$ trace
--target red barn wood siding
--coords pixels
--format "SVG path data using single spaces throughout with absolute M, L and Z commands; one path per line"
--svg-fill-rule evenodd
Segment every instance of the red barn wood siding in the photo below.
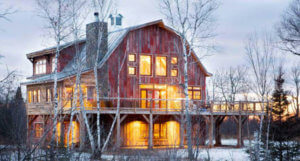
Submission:
M 183 74 L 183 65 L 184 67 L 183 57 L 180 53 L 176 52 L 178 47 L 181 51 L 180 45 L 180 41 L 179 37 L 175 34 L 167 30 L 162 28 L 157 25 L 153 25 L 146 27 L 142 28 L 129 32 L 120 44 L 114 51 L 106 63 L 108 66 L 109 82 L 111 90 L 109 95 L 112 97 L 116 97 L 117 95 L 118 61 L 120 65 L 125 55 L 126 57 L 125 63 L 123 66 L 120 75 L 120 97 L 135 98 L 141 97 L 139 95 L 139 84 L 164 84 L 177 85 L 182 84 L 184 79 Z M 200 86 L 202 89 L 202 99 L 205 100 L 205 82 L 206 76 L 204 72 L 200 67 L 199 64 L 194 56 L 190 56 L 188 59 L 189 64 L 188 68 L 189 80 L 189 86 Z M 141 76 L 139 73 L 139 56 L 143 54 L 152 56 L 152 67 L 151 76 Z M 155 56 L 167 56 L 167 76 L 155 76 Z M 128 66 L 136 67 L 136 75 L 134 76 L 128 75 Z M 128 58 L 127 55 L 131 53 L 136 55 L 136 62 L 128 62 Z M 178 77 L 171 77 L 170 74 L 172 68 L 178 68 Z M 171 57 L 175 55 L 178 59 L 178 65 L 171 65 Z

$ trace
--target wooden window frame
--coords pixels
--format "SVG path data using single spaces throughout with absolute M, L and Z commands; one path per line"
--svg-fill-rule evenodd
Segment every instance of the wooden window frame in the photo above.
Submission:
M 171 70 L 170 76 L 173 77 L 178 77 L 178 69 L 176 68 L 172 69 Z M 172 70 L 176 70 L 177 71 L 175 76 L 172 76 Z
M 137 72 L 136 67 L 132 66 L 128 66 L 128 75 L 131 76 L 135 76 Z M 129 70 L 130 72 L 129 68 L 133 68 L 134 70 L 134 74 L 130 74 Z
M 55 71 L 54 72 L 55 66 L 55 57 L 52 57 L 51 62 L 51 72 L 54 73 Z
M 152 66 L 153 62 L 153 56 L 148 54 L 140 54 L 139 59 L 139 75 L 144 76 L 152 76 L 153 71 L 152 67 L 153 69 L 153 64 Z M 150 56 L 150 74 L 149 75 L 145 75 L 140 73 L 141 71 L 141 61 L 140 63 L 141 59 L 141 56 Z
M 35 133 L 34 134 L 35 138 L 41 138 L 43 136 L 44 130 L 44 123 L 40 122 L 35 122 L 34 125 L 34 131 Z M 40 124 L 41 127 L 40 136 L 37 136 L 37 132 L 36 125 L 39 124 Z
M 168 57 L 163 55 L 161 56 L 155 56 L 155 76 L 162 77 L 167 77 L 168 75 Z M 164 75 L 157 75 L 156 71 L 157 72 L 156 64 L 157 62 L 157 57 L 164 57 L 166 60 L 166 70 L 165 68 L 166 74 Z
M 201 87 L 197 86 L 192 86 L 194 87 L 189 86 L 188 89 L 189 87 L 188 91 L 191 92 L 192 92 L 192 98 L 189 99 L 197 100 L 201 100 L 202 99 L 202 95 L 201 90 L 202 92 Z M 200 92 L 200 99 L 195 99 L 194 96 L 194 92 Z
M 178 65 L 178 57 L 176 56 L 171 56 L 171 64 L 174 65 Z M 176 58 L 176 63 L 172 63 L 172 59 L 175 58 Z
M 39 75 L 46 74 L 47 72 L 47 61 L 44 57 L 43 59 L 40 59 L 35 62 L 35 75 Z
M 128 54 L 128 62 L 136 62 L 136 54 L 132 53 Z M 134 57 L 134 61 L 131 61 L 130 59 L 130 55 L 133 55 Z

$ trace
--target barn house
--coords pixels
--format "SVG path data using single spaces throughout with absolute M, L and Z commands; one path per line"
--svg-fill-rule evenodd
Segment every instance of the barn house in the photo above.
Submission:
M 121 108 L 112 134 L 111 145 L 122 148 L 184 147 L 186 143 L 186 129 L 184 121 L 184 96 L 183 92 L 184 86 L 184 61 L 182 53 L 181 40 L 175 31 L 160 20 L 126 28 L 117 27 L 114 31 L 107 26 L 122 25 L 122 15 L 117 18 L 110 17 L 112 21 L 109 25 L 105 22 L 93 22 L 86 25 L 86 38 L 61 45 L 61 49 L 57 64 L 58 100 L 59 118 L 58 118 L 56 139 L 63 144 L 73 144 L 79 146 L 84 146 L 88 140 L 86 128 L 82 116 L 82 106 L 88 117 L 88 121 L 95 139 L 96 137 L 96 122 L 97 106 L 94 64 L 97 64 L 100 98 L 101 130 L 103 139 L 107 136 L 113 120 L 117 113 L 117 105 Z M 53 47 L 27 54 L 27 58 L 33 63 L 33 74 L 25 84 L 27 88 L 27 110 L 29 133 L 32 138 L 37 140 L 50 130 L 53 119 L 53 97 L 54 67 L 56 48 Z M 213 117 L 206 105 L 206 78 L 211 75 L 205 68 L 195 53 L 188 56 L 188 85 L 189 105 L 192 121 L 193 141 L 204 145 L 207 123 L 211 117 L 218 120 L 219 116 Z M 83 105 L 77 101 L 74 92 L 78 65 L 80 65 L 80 88 L 82 92 Z M 97 52 L 98 32 L 100 26 L 103 33 L 101 44 L 101 51 Z M 72 139 L 66 140 L 69 125 L 73 126 L 69 134 Z M 210 143 L 212 144 L 212 122 L 209 131 L 210 137 Z M 74 112 L 74 119 L 70 120 L 70 112 Z M 99 52 L 98 61 L 95 57 Z

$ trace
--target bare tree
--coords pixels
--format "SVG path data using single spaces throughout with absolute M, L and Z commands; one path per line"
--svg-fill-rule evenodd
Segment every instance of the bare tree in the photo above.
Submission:
M 247 78 L 246 80 L 247 72 L 247 68 L 239 66 L 235 67 L 231 67 L 227 70 L 222 70 L 217 72 L 215 76 L 215 80 L 216 82 L 215 84 L 218 91 L 226 103 L 233 103 L 237 100 L 237 96 L 240 94 L 242 95 L 245 90 L 245 89 L 247 86 Z
M 300 117 L 300 110 L 299 112 L 300 108 L 300 99 L 299 101 L 300 93 L 300 65 L 298 64 L 294 66 L 293 66 L 291 70 L 291 77 L 293 85 L 293 90 L 294 88 L 293 95 L 293 102 L 295 102 L 295 105 L 296 113 L 295 113 L 297 117 Z
M 188 82 L 188 57 L 190 56 L 194 49 L 200 46 L 204 46 L 202 42 L 213 36 L 212 32 L 213 26 L 213 13 L 218 7 L 216 0 L 198 0 L 194 1 L 184 0 L 161 0 L 160 4 L 162 13 L 164 14 L 167 21 L 169 25 L 175 29 L 179 36 L 182 46 L 182 51 L 177 51 L 183 56 L 184 64 L 184 84 L 185 106 L 185 114 L 187 121 L 187 133 L 188 153 L 189 159 L 192 160 L 194 159 L 192 146 L 191 127 L 192 129 L 189 113 Z
M 300 0 L 293 0 L 290 5 L 289 7 L 283 15 L 282 18 L 281 22 L 277 30 L 279 37 L 281 40 L 282 47 L 280 48 L 282 49 L 289 52 L 294 54 L 300 56 L 300 8 Z
M 3 8 L 1 7 L 2 3 L 0 3 L 0 19 L 3 19 L 7 21 L 9 21 L 11 20 L 7 17 L 10 15 L 16 12 L 16 10 L 11 7 L 7 7 Z
M 252 77 L 252 84 L 251 84 L 253 92 L 256 93 L 262 103 L 261 102 L 261 106 L 262 110 L 265 110 L 265 101 L 268 101 L 268 95 L 269 97 L 271 91 L 271 87 L 270 85 L 273 77 L 272 77 L 271 73 L 274 66 L 273 67 L 274 61 L 274 48 L 272 40 L 272 37 L 269 35 L 265 35 L 261 38 L 259 38 L 257 34 L 252 34 L 254 35 L 249 36 L 248 40 L 246 43 L 245 47 L 245 51 L 246 57 L 250 66 L 251 72 L 253 76 Z M 257 143 L 261 142 L 262 129 L 264 116 L 262 115 L 261 114 L 260 121 L 258 139 Z M 260 147 L 258 143 L 257 145 L 256 150 L 260 151 Z M 257 153 L 257 159 L 259 158 L 259 154 L 257 151 L 256 155 Z M 268 108 L 266 108 L 267 112 L 267 117 L 268 115 Z
M 59 0 L 51 1 L 51 2 L 47 0 L 37 0 L 38 8 L 39 6 L 40 16 L 46 20 L 47 26 L 47 27 L 51 33 L 51 35 L 56 44 L 55 62 L 54 69 L 54 105 L 53 109 L 54 111 L 53 124 L 55 125 L 57 124 L 58 106 L 57 81 L 57 75 L 58 71 L 57 67 L 58 58 L 60 54 L 62 41 L 65 40 L 70 33 L 70 23 L 71 17 L 69 13 L 70 13 L 70 5 L 71 7 L 70 1 Z M 53 127 L 53 128 L 50 146 L 52 150 L 53 149 L 55 137 L 56 130 L 56 126 Z

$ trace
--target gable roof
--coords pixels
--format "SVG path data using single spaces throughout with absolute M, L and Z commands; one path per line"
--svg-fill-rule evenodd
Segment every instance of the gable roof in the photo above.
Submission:
M 177 34 L 177 32 L 171 28 L 165 25 L 162 20 L 156 20 L 158 21 L 154 21 L 147 23 L 117 30 L 110 32 L 108 32 L 108 48 L 107 52 L 104 57 L 100 60 L 98 64 L 98 68 L 101 68 L 109 58 L 114 51 L 119 45 L 130 31 L 136 30 L 144 27 L 153 25 L 157 25 L 167 30 L 176 34 Z M 74 57 L 65 67 L 61 72 L 57 73 L 57 77 L 58 81 L 65 79 L 65 78 L 74 76 L 76 73 L 74 69 L 75 59 Z M 54 77 L 54 73 L 50 74 L 49 74 L 37 77 L 23 83 L 21 84 L 26 85 L 44 83 L 49 82 L 53 82 Z M 32 59 L 33 57 L 40 56 L 46 54 L 54 53 L 56 49 L 55 45 L 54 47 L 47 48 L 42 50 L 27 54 L 27 59 Z M 94 69 L 86 67 L 86 65 L 85 61 L 86 55 L 86 45 L 84 44 L 80 52 L 80 57 L 82 62 L 84 62 L 83 64 L 83 68 L 82 73 L 88 72 Z M 205 68 L 196 54 L 195 55 L 193 51 L 194 56 L 199 64 L 200 68 L 203 70 L 206 75 L 207 76 L 211 76 L 211 75 Z M 60 48 L 65 48 L 73 45 L 76 42 L 72 41 L 74 42 L 69 42 L 61 45 Z M 78 41 L 80 42 L 78 43 L 85 43 L 86 39 L 82 39 Z

